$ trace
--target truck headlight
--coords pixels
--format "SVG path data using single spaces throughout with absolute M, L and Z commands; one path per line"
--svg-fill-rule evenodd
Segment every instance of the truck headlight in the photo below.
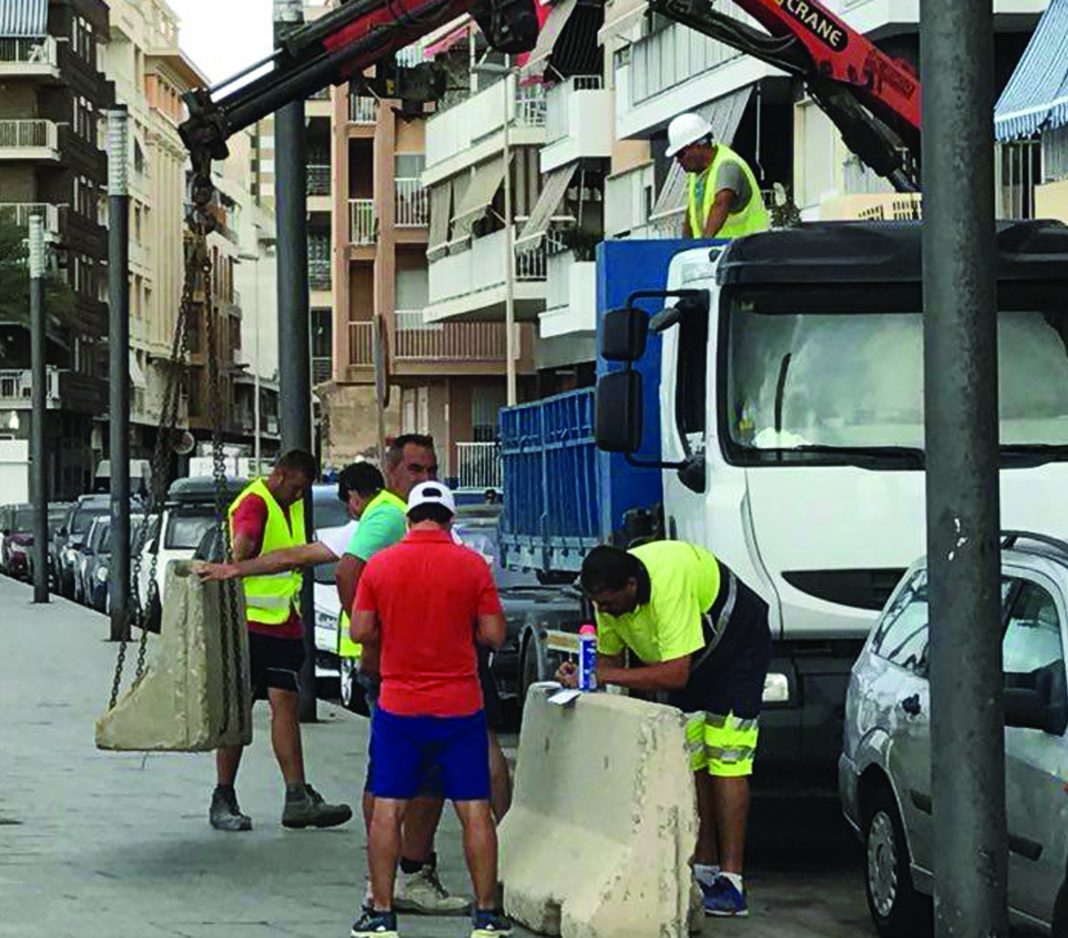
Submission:
M 766 675 L 762 699 L 764 703 L 785 703 L 790 701 L 790 689 L 788 675 L 774 672 Z

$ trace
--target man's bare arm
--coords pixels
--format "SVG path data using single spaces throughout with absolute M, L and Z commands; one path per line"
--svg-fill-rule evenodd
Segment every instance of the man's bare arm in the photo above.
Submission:
M 704 236 L 709 238 L 715 237 L 725 224 L 730 213 L 730 208 L 735 198 L 735 193 L 729 189 L 723 189 L 717 192 L 711 209 L 705 223 Z
M 506 634 L 506 623 L 503 613 L 493 613 L 489 614 L 479 614 L 478 619 L 478 625 L 476 636 L 479 643 L 496 650 L 500 648 L 504 641 Z
M 575 663 L 571 661 L 565 661 L 560 666 L 556 674 L 556 680 L 566 687 L 573 688 L 577 686 L 578 669 Z M 622 669 L 624 662 L 623 655 L 602 655 L 598 654 L 598 675 L 605 669 Z
M 374 611 L 361 610 L 354 613 L 350 626 L 350 638 L 357 643 L 377 642 L 379 632 L 377 616 Z
M 334 553 L 320 541 L 279 550 L 231 563 L 196 565 L 195 570 L 203 580 L 226 580 L 242 577 L 269 575 L 284 572 L 303 567 L 332 562 L 336 559 Z M 237 546 L 235 542 L 235 558 L 237 555 Z
M 346 553 L 339 562 L 336 570 L 335 579 L 341 609 L 350 610 L 354 602 L 360 577 L 366 565 L 365 561 L 351 554 Z
M 686 655 L 672 660 L 630 668 L 625 668 L 598 661 L 596 672 L 598 684 L 614 684 L 634 690 L 643 691 L 678 690 L 686 686 L 690 675 L 690 656 Z

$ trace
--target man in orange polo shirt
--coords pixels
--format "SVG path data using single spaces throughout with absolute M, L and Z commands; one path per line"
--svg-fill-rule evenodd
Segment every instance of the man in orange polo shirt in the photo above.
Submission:
M 474 887 L 475 905 L 472 938 L 510 935 L 511 925 L 496 906 L 497 874 L 497 838 L 490 802 L 489 744 L 475 643 L 497 649 L 506 637 L 503 612 L 490 571 L 480 555 L 455 543 L 450 533 L 456 505 L 448 488 L 438 482 L 425 482 L 412 489 L 408 502 L 409 533 L 400 544 L 377 553 L 364 568 L 353 609 L 352 640 L 379 644 L 381 688 L 372 723 L 371 748 L 374 806 L 369 849 L 374 906 L 352 925 L 351 938 L 397 938 L 393 896 L 403 820 L 409 802 L 418 795 L 428 768 L 437 770 L 444 796 L 453 802 L 464 829 L 465 852 Z

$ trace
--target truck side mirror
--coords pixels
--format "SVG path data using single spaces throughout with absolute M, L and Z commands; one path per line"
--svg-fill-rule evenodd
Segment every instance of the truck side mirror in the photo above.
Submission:
M 595 435 L 598 448 L 607 452 L 634 453 L 640 448 L 643 428 L 643 387 L 641 373 L 631 370 L 602 375 L 598 380 L 596 390 L 596 412 Z
M 602 320 L 600 331 L 600 347 L 601 357 L 608 361 L 619 362 L 636 362 L 644 355 L 648 331 L 648 318 L 643 310 L 633 307 L 624 307 L 607 311 Z

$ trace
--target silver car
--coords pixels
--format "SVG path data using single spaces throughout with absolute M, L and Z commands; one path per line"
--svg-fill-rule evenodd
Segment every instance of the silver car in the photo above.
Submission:
M 891 597 L 852 670 L 847 696 L 843 753 L 839 765 L 839 785 L 845 817 L 861 837 L 866 854 L 865 873 L 869 910 L 876 929 L 887 938 L 909 938 L 930 929 L 933 845 L 928 676 L 928 590 L 925 560 L 912 565 Z M 1053 911 L 1058 891 L 1064 891 L 1068 835 L 1068 742 L 1064 736 L 1068 721 L 1065 654 L 1068 619 L 1068 545 L 1039 535 L 1013 534 L 1003 540 L 1002 567 L 1003 651 L 1006 694 L 1006 756 L 1009 845 L 1009 899 L 1012 924 L 1060 936 L 1068 926 Z

